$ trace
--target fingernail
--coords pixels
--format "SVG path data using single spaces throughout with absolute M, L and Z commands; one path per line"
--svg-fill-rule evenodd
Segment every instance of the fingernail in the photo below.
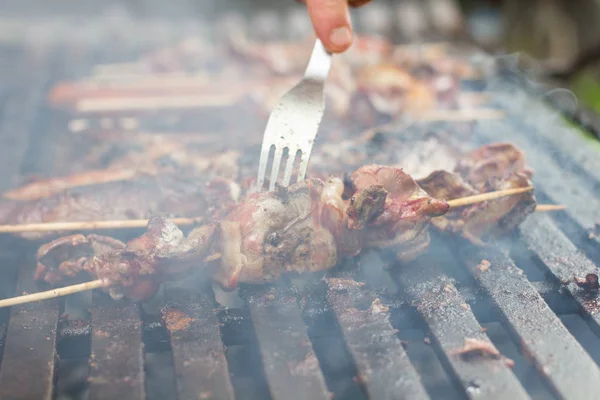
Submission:
M 352 35 L 350 30 L 347 26 L 343 26 L 334 29 L 330 35 L 330 40 L 333 45 L 341 48 L 345 47 L 349 45 L 352 39 Z

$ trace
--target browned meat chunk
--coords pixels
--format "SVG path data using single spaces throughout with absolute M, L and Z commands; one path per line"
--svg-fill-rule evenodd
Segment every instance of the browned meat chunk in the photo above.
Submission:
M 531 186 L 532 172 L 526 168 L 524 154 L 511 144 L 500 143 L 481 147 L 461 158 L 453 173 L 442 171 L 435 171 L 425 178 L 418 181 L 419 185 L 431 195 L 437 198 L 447 200 L 498 190 Z M 535 211 L 536 201 L 532 191 L 521 194 L 502 198 L 452 210 L 443 217 L 434 220 L 433 224 L 438 230 L 459 233 L 475 244 L 482 245 L 513 231 L 530 214 Z
M 125 295 L 135 298 L 145 298 L 152 296 L 162 281 L 175 278 L 193 268 L 205 268 L 209 276 L 225 288 L 235 288 L 239 282 L 260 283 L 271 281 L 286 273 L 314 272 L 331 268 L 343 257 L 356 255 L 363 247 L 376 248 L 389 248 L 398 254 L 418 243 L 417 250 L 421 251 L 428 221 L 448 209 L 447 203 L 430 198 L 408 175 L 398 169 L 376 166 L 367 166 L 352 175 L 356 192 L 354 199 L 343 200 L 344 183 L 339 178 L 331 178 L 325 182 L 313 178 L 274 192 L 264 192 L 251 194 L 223 218 L 215 218 L 215 223 L 196 228 L 187 237 L 170 221 L 162 217 L 152 218 L 145 234 L 128 242 L 124 247 L 105 252 L 104 247 L 96 249 L 93 244 L 98 237 L 79 237 L 75 240 L 59 239 L 46 246 L 56 252 L 60 248 L 67 257 L 57 257 L 42 251 L 39 256 L 38 277 L 54 283 L 61 275 L 67 278 L 73 276 L 71 262 L 75 262 L 77 271 L 83 270 L 98 278 L 107 280 L 116 285 L 110 290 L 113 296 Z M 373 204 L 361 199 L 365 193 L 370 193 L 374 184 L 382 189 L 374 195 L 379 198 Z M 84 246 L 84 256 L 77 251 L 81 241 Z M 75 249 L 66 249 L 70 244 Z
M 507 366 L 511 368 L 514 366 L 514 361 L 501 355 L 491 342 L 484 340 L 472 338 L 465 338 L 464 345 L 461 347 L 451 352 L 451 355 L 458 355 L 466 359 L 471 359 L 475 357 L 502 360 L 505 364 Z
M 577 285 L 582 288 L 589 291 L 596 291 L 600 289 L 600 285 L 598 275 L 595 273 L 588 273 L 585 277 L 584 279 L 580 278 L 575 278 L 574 280 Z
M 452 218 L 446 216 L 452 211 L 444 198 L 453 198 L 493 188 L 501 188 L 521 177 L 522 171 L 510 173 L 485 169 L 485 180 L 471 177 L 469 181 L 452 174 L 438 172 L 423 181 L 428 190 L 440 194 L 440 198 L 433 197 L 401 169 L 377 165 L 367 165 L 356 170 L 344 180 L 334 177 L 323 180 L 312 178 L 272 192 L 249 193 L 238 205 L 226 206 L 231 198 L 206 200 L 203 206 L 217 202 L 220 206 L 208 212 L 207 224 L 195 229 L 187 236 L 171 221 L 163 217 L 152 217 L 145 233 L 123 245 L 97 236 L 63 238 L 49 244 L 39 255 L 38 277 L 51 282 L 72 277 L 83 271 L 112 283 L 111 295 L 145 299 L 152 296 L 163 281 L 176 279 L 197 267 L 225 289 L 233 289 L 240 283 L 256 284 L 276 280 L 283 274 L 322 271 L 332 267 L 345 257 L 354 256 L 364 249 L 374 248 L 392 252 L 398 260 L 411 260 L 426 249 L 429 242 L 429 223 L 447 231 L 451 226 L 476 243 L 478 233 L 486 240 L 493 234 L 499 235 L 507 225 L 516 226 L 521 221 L 514 216 L 506 218 L 517 209 L 536 204 L 531 197 L 517 195 L 509 202 L 499 200 L 465 207 Z M 497 162 L 490 158 L 485 162 L 511 170 L 519 158 L 511 158 L 504 164 L 501 156 Z M 207 190 L 216 184 L 218 193 L 230 192 L 227 181 L 221 181 L 203 188 Z M 481 165 L 466 158 L 474 164 L 468 171 Z M 486 213 L 497 212 L 487 219 Z
M 4 224 L 19 224 L 49 222 L 140 219 L 149 218 L 156 215 L 171 217 L 188 217 L 208 215 L 217 211 L 217 207 L 225 207 L 233 201 L 230 185 L 215 181 L 208 185 L 199 181 L 170 175 L 159 177 L 144 177 L 131 181 L 122 181 L 78 187 L 40 200 L 24 202 L 0 202 L 0 216 Z M 38 233 L 23 233 L 18 235 L 27 239 L 36 240 L 60 235 L 60 232 L 40 232 Z

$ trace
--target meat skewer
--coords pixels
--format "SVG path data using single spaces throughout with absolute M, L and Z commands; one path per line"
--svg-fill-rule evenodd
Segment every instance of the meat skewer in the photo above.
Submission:
M 145 228 L 150 220 L 147 219 L 134 219 L 130 220 L 110 220 L 56 222 L 23 224 L 0 225 L 0 233 L 50 232 L 63 231 L 97 230 L 112 229 Z M 521 188 L 504 190 L 486 193 L 447 201 L 449 208 L 461 207 L 485 201 L 521 193 L 532 190 L 532 187 Z M 205 217 L 193 217 L 191 218 L 172 218 L 171 221 L 177 225 L 193 225 L 202 221 Z M 554 210 L 562 210 L 561 206 L 547 205 L 542 207 L 543 209 Z
M 181 173 L 173 169 L 179 168 L 192 177 L 211 178 L 220 177 L 230 179 L 237 177 L 239 152 L 233 150 L 208 154 L 202 147 L 210 141 L 216 141 L 216 136 L 199 135 L 199 137 L 180 135 L 175 139 L 159 135 L 138 135 L 139 139 L 116 135 L 79 161 L 84 165 L 91 168 L 64 176 L 59 176 L 31 182 L 3 193 L 3 199 L 18 201 L 34 201 L 58 195 L 68 190 L 114 182 L 131 181 L 156 177 L 156 181 L 169 174 Z M 98 168 L 111 153 L 125 153 L 126 155 L 109 161 L 107 167 Z M 114 141 L 119 144 L 114 147 Z M 101 185 L 95 187 L 101 190 Z
M 112 182 L 129 180 L 139 175 L 139 171 L 132 168 L 130 169 L 116 169 L 112 170 L 108 169 L 97 170 L 93 170 L 60 179 L 50 179 L 39 182 L 35 182 L 13 190 L 6 192 L 1 196 L 6 199 L 23 201 L 36 200 L 49 197 L 54 194 L 62 192 L 67 189 L 95 184 Z
M 93 290 L 98 288 L 109 287 L 108 283 L 99 279 L 83 283 L 36 293 L 14 297 L 0 300 L 0 308 L 8 307 L 16 305 L 29 303 L 39 301 L 61 297 L 80 292 Z
M 103 73 L 78 82 L 61 82 L 52 91 L 48 99 L 52 105 L 83 114 L 118 115 L 122 114 L 133 115 L 160 110 L 168 112 L 200 108 L 244 108 L 248 101 L 265 112 L 271 109 L 282 94 L 294 84 L 304 69 L 313 38 L 307 36 L 307 41 L 258 43 L 233 34 L 224 46 L 215 47 L 188 41 L 176 46 L 154 52 L 133 63 L 99 66 L 112 71 L 108 75 Z M 329 109 L 336 116 L 351 116 L 356 108 L 364 108 L 357 116 L 368 127 L 373 120 L 392 118 L 406 113 L 429 111 L 420 117 L 430 120 L 464 120 L 504 118 L 499 110 L 471 109 L 477 101 L 471 101 L 458 90 L 458 79 L 474 75 L 466 63 L 450 57 L 443 48 L 430 50 L 395 47 L 392 43 L 378 38 L 358 36 L 352 47 L 334 63 L 326 92 Z M 459 109 L 443 113 L 435 109 L 439 106 Z M 124 76 L 114 75 L 120 68 Z M 465 112 L 458 111 L 464 106 Z
M 26 295 L 0 300 L 0 308 L 37 301 L 66 296 L 75 293 L 101 288 L 107 288 L 111 286 L 110 281 L 105 279 L 98 279 L 92 281 L 38 293 Z M 455 207 L 462 207 L 480 202 L 499 198 L 504 196 L 508 196 L 522 193 L 533 190 L 531 187 L 522 188 L 495 192 L 472 196 L 468 198 L 463 198 L 448 202 L 450 208 Z M 173 219 L 172 222 L 182 224 L 199 222 L 194 219 Z M 149 223 L 147 220 L 137 220 L 136 224 L 143 222 Z M 118 221 L 122 223 L 128 223 L 133 226 L 132 221 Z M 217 257 L 213 257 L 212 261 L 219 259 L 221 255 Z M 69 223 L 64 223 L 65 225 L 59 229 L 65 230 L 65 226 Z M 115 224 L 106 227 L 115 228 Z M 107 222 L 118 222 L 116 221 L 104 221 Z M 54 226 L 59 224 L 50 224 Z M 88 229 L 95 229 L 91 227 Z M 139 227 L 139 225 L 134 226 Z
M 75 231 L 88 230 L 126 229 L 131 228 L 143 228 L 147 227 L 149 219 L 133 219 L 131 220 L 117 220 L 95 221 L 58 222 L 30 224 L 4 225 L 0 225 L 0 233 L 14 233 L 37 232 Z M 192 218 L 172 218 L 173 223 L 180 226 L 193 225 L 200 223 L 205 218 L 201 217 L 196 217 Z
M 66 222 L 62 222 L 31 224 L 0 225 L 0 233 L 46 232 L 63 231 L 75 231 L 92 230 L 115 229 L 144 228 L 148 225 L 149 219 L 140 219 L 136 220 L 118 220 L 96 221 Z M 528 188 L 521 189 L 491 192 L 483 195 L 477 195 L 477 199 L 469 200 L 468 204 L 463 201 L 469 198 L 459 199 L 448 201 L 450 209 L 476 203 L 472 200 L 485 201 L 514 194 L 522 193 L 532 189 Z M 176 218 L 170 219 L 178 226 L 194 225 L 199 223 L 205 218 L 201 217 L 195 217 L 193 218 Z M 563 205 L 545 204 L 538 204 L 534 212 L 545 212 L 565 210 L 567 207 Z M 482 196 L 490 196 L 485 198 Z
M 188 218 L 205 216 L 235 203 L 240 189 L 235 183 L 217 176 L 213 179 L 197 179 L 194 172 L 191 176 L 184 175 L 190 170 L 177 170 L 169 172 L 165 169 L 163 174 L 155 176 L 142 176 L 130 181 L 120 181 L 80 186 L 39 200 L 25 201 L 0 200 L 0 223 L 7 225 L 2 227 L 4 232 L 9 232 L 29 240 L 36 240 L 54 237 L 62 231 L 57 231 L 63 224 L 67 231 L 75 229 L 91 229 L 108 229 L 129 226 L 145 226 L 146 222 L 118 222 L 129 220 L 147 220 L 152 216 L 163 215 L 175 218 Z M 205 176 L 214 173 L 207 171 Z M 220 170 L 213 175 L 221 174 Z
M 320 271 L 331 268 L 343 258 L 356 255 L 364 249 L 373 248 L 392 253 L 400 261 L 413 259 L 427 248 L 429 243 L 429 223 L 451 212 L 448 202 L 432 197 L 407 175 L 397 168 L 369 165 L 354 171 L 348 184 L 334 177 L 324 182 L 318 179 L 309 179 L 277 192 L 257 193 L 251 195 L 223 218 L 195 229 L 187 237 L 167 218 L 157 217 L 150 219 L 146 233 L 125 243 L 109 237 L 74 235 L 61 238 L 42 246 L 38 252 L 38 266 L 35 277 L 53 284 L 85 273 L 112 283 L 108 290 L 112 297 L 127 296 L 138 300 L 152 297 L 162 281 L 174 279 L 200 265 L 203 271 L 225 289 L 234 289 L 239 282 L 254 284 L 275 280 L 282 274 Z M 488 237 L 498 234 L 496 224 L 501 224 L 500 233 L 517 225 L 536 207 L 529 182 L 525 179 L 515 195 L 489 201 L 467 207 L 461 199 L 454 210 L 475 215 L 477 225 L 467 224 L 465 232 L 453 230 L 469 239 L 476 227 Z M 489 146 L 485 148 L 499 163 L 508 152 Z M 478 212 L 488 208 L 499 215 L 481 222 Z M 520 166 L 514 167 L 509 159 L 506 170 L 520 172 Z M 472 154 L 464 164 L 464 168 L 477 159 Z M 514 217 L 515 210 L 522 214 L 521 218 Z M 514 173 L 505 176 L 510 180 Z

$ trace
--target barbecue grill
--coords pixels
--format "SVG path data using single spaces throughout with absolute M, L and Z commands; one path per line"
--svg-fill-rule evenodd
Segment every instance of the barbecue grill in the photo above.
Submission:
M 415 123 L 406 128 L 415 137 L 442 131 L 448 133 L 449 145 L 462 150 L 499 140 L 513 142 L 526 152 L 528 162 L 535 171 L 536 196 L 540 202 L 564 204 L 569 209 L 555 213 L 531 215 L 510 241 L 510 251 L 475 249 L 457 240 L 434 236 L 431 252 L 417 261 L 389 271 L 384 256 L 371 251 L 356 261 L 356 268 L 341 268 L 333 273 L 338 279 L 316 280 L 307 292 L 288 280 L 264 287 L 243 287 L 240 291 L 242 306 L 225 308 L 218 305 L 212 287 L 170 283 L 150 303 L 138 304 L 128 300 L 114 301 L 102 293 L 84 293 L 0 310 L 0 399 L 400 399 L 529 399 L 597 399 L 597 384 L 600 380 L 600 299 L 598 293 L 564 283 L 590 273 L 599 273 L 600 242 L 592 230 L 600 218 L 600 145 L 584 140 L 562 121 L 561 114 L 582 115 L 570 108 L 560 110 L 539 100 L 530 84 L 511 71 L 503 70 L 490 82 L 464 82 L 465 88 L 489 93 L 495 106 L 507 112 L 505 119 L 470 123 Z M 26 175 L 52 170 L 71 134 L 65 129 L 69 117 L 47 107 L 44 100 L 50 86 L 59 79 L 85 73 L 94 63 L 127 59 L 143 50 L 202 28 L 169 1 L 169 13 L 159 25 L 163 31 L 154 38 L 144 34 L 158 27 L 156 17 L 168 8 L 158 2 L 130 5 L 141 17 L 114 28 L 113 37 L 127 36 L 117 44 L 97 28 L 107 21 L 104 16 L 50 37 L 45 34 L 77 18 L 77 8 L 68 16 L 7 14 L 1 35 L 2 72 L 1 167 L 0 190 L 16 185 Z M 2 236 L 0 294 L 3 298 L 40 290 L 32 278 L 36 245 Z M 401 41 L 415 39 L 401 36 L 388 3 L 378 3 L 372 11 L 357 12 L 358 31 L 381 30 Z M 515 364 L 513 369 L 501 362 L 455 356 L 453 350 L 462 346 L 466 337 L 490 342 Z M 247 14 L 246 26 L 263 21 L 255 35 L 275 35 L 292 12 L 282 9 Z M 27 20 L 39 25 L 19 35 L 9 35 L 11 24 Z M 207 11 L 209 2 L 185 3 L 186 10 Z M 437 37 L 433 28 L 419 37 L 425 41 Z M 384 19 L 375 24 L 367 13 L 374 13 Z M 221 12 L 216 5 L 209 12 Z

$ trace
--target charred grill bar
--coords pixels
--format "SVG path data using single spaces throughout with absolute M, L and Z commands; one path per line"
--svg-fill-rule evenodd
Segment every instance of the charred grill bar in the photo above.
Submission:
M 326 278 L 307 312 L 307 300 L 289 287 L 244 288 L 245 308 L 238 318 L 224 318 L 209 287 L 188 288 L 166 285 L 164 307 L 150 319 L 137 303 L 113 300 L 95 292 L 87 321 L 67 315 L 80 298 L 52 300 L 0 311 L 0 397 L 10 399 L 44 398 L 144 399 L 167 398 L 192 399 L 368 398 L 379 399 L 529 398 L 596 399 L 595 384 L 599 381 L 600 305 L 597 291 L 578 287 L 573 279 L 599 272 L 600 244 L 591 231 L 600 220 L 600 159 L 596 150 L 560 124 L 550 108 L 538 104 L 519 83 L 501 81 L 478 85 L 507 116 L 505 120 L 474 122 L 474 135 L 469 141 L 453 140 L 446 144 L 465 151 L 467 141 L 477 145 L 501 140 L 513 142 L 523 149 L 533 169 L 537 200 L 568 205 L 566 212 L 531 216 L 520 228 L 509 256 L 489 252 L 477 253 L 460 241 L 450 244 L 445 237 L 435 237 L 432 254 L 389 272 L 362 259 L 359 273 L 332 274 Z M 22 173 L 51 168 L 58 152 L 53 155 L 52 144 L 71 140 L 63 132 L 65 119 L 40 110 L 56 60 L 9 48 L 2 62 L 3 73 L 14 78 L 0 88 L 3 107 L 0 129 L 2 147 L 0 189 L 10 188 L 22 178 Z M 0 294 L 4 297 L 40 290 L 31 279 L 35 250 L 19 241 L 2 238 Z M 91 54 L 71 48 L 57 50 L 58 58 L 84 71 L 93 63 Z M 382 9 L 375 7 L 372 15 L 360 14 L 358 29 L 370 30 Z M 258 17 L 264 28 L 255 35 L 268 37 L 280 27 L 268 25 L 268 13 Z M 418 139 L 422 132 L 436 132 L 441 125 L 409 127 Z M 466 339 L 487 350 L 460 353 Z M 378 25 L 385 34 L 397 33 L 393 23 Z M 462 131 L 464 125 L 448 123 L 442 129 Z M 409 333 L 416 331 L 426 334 L 427 344 Z M 516 106 L 516 98 L 528 102 L 528 110 Z
M 470 307 L 449 278 L 442 270 L 435 265 L 436 261 L 423 260 L 417 265 L 409 265 L 403 270 L 398 272 L 398 280 L 429 327 L 433 336 L 433 340 L 445 357 L 445 362 L 449 364 L 467 395 L 471 398 L 495 396 L 499 398 L 508 398 L 525 399 L 529 397 L 502 358 L 480 362 L 469 358 L 469 354 L 454 354 L 463 346 L 466 339 L 473 339 L 492 344 L 489 339 L 471 311 Z M 473 358 L 479 357 L 475 354 Z
M 403 346 L 389 320 L 390 316 L 389 308 L 381 305 L 376 297 L 357 282 L 351 279 L 334 279 L 328 281 L 327 298 L 333 309 L 357 368 L 358 375 L 357 380 L 371 398 L 384 399 L 424 399 L 429 398 L 418 374 L 411 363 Z
M 138 306 L 130 300 L 117 305 L 104 296 L 94 296 L 91 312 L 91 336 L 90 375 L 88 379 L 90 386 L 90 398 L 99 400 L 117 398 L 121 396 L 132 399 L 143 399 L 145 395 L 142 332 L 142 324 Z
M 38 304 L 27 304 L 11 309 L 10 318 L 4 341 L 4 351 L 1 365 L 11 365 L 11 368 L 1 368 L 0 373 L 0 397 L 5 398 L 29 398 L 52 399 L 56 377 L 57 358 L 56 343 L 57 328 L 59 313 L 59 302 L 55 299 L 44 301 Z M 22 262 L 17 285 L 17 292 L 37 292 L 37 286 L 31 277 L 31 263 Z M 31 383 L 21 374 L 17 374 L 18 370 L 28 370 L 27 376 L 35 379 L 35 383 Z
M 176 380 L 178 399 L 210 398 L 227 399 L 234 399 L 234 393 L 228 369 L 224 346 L 221 340 L 219 327 L 213 300 L 209 297 L 210 288 L 205 286 L 201 292 L 178 287 L 169 286 L 166 290 L 166 298 L 167 304 L 163 311 L 170 334 Z
M 308 337 L 301 313 L 298 307 L 296 298 L 292 296 L 284 289 L 274 287 L 261 290 L 248 296 L 248 306 L 256 334 L 259 343 L 267 381 L 272 399 L 300 399 L 304 398 L 325 399 L 330 398 L 318 361 Z

